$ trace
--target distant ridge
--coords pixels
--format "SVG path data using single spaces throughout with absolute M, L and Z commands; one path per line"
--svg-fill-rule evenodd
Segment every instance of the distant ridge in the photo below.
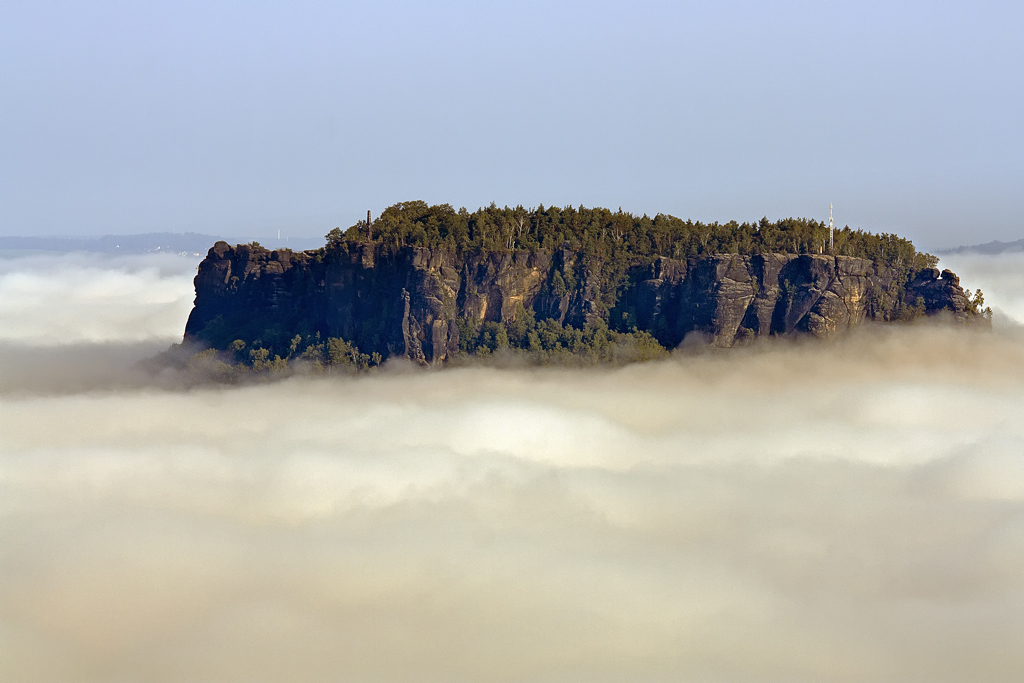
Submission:
M 962 246 L 950 249 L 936 251 L 937 254 L 957 254 L 972 253 L 992 255 L 1006 253 L 1011 253 L 1024 251 L 1024 239 L 1020 239 L 1012 242 L 993 241 L 988 243 L 976 245 Z
M 218 236 L 188 232 L 184 233 L 156 232 L 130 235 L 108 235 L 100 237 L 40 236 L 0 236 L 0 250 L 73 252 L 78 251 L 117 254 L 171 253 L 181 255 L 204 256 L 213 245 L 222 238 Z M 296 238 L 275 240 L 283 247 L 299 250 L 322 246 L 324 239 Z
M 70 237 L 50 236 L 28 237 L 18 236 L 0 237 L 0 249 L 20 250 L 57 251 L 63 252 L 76 251 L 131 254 L 152 253 L 161 253 L 184 254 L 202 256 L 219 238 L 215 236 L 187 232 L 183 233 L 158 232 L 132 235 L 108 235 L 100 237 Z

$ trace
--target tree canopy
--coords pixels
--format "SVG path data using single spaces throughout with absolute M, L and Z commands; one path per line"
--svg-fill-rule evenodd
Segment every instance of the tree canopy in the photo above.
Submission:
M 847 227 L 835 230 L 833 249 L 828 246 L 828 226 L 823 222 L 805 218 L 787 218 L 770 222 L 766 216 L 757 222 L 702 223 L 661 214 L 651 217 L 601 208 L 539 206 L 535 208 L 490 206 L 471 212 L 464 208 L 456 210 L 447 204 L 430 205 L 422 201 L 406 201 L 390 206 L 369 224 L 362 220 L 344 231 L 337 227 L 327 235 L 328 247 L 341 248 L 350 243 L 373 242 L 396 249 L 407 246 L 449 249 L 454 252 L 473 250 L 498 251 L 568 248 L 608 264 L 621 263 L 629 268 L 660 256 L 680 259 L 717 254 L 796 253 L 826 253 L 864 258 L 908 272 L 937 265 L 937 257 L 917 251 L 911 241 L 890 233 L 873 233 Z

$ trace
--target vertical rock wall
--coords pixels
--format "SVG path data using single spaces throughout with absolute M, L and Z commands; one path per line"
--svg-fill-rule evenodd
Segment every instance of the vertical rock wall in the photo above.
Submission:
M 863 259 L 840 256 L 775 254 L 709 256 L 684 260 L 659 258 L 645 272 L 634 272 L 623 282 L 607 282 L 599 270 L 580 270 L 572 250 L 454 254 L 443 249 L 403 248 L 392 254 L 373 244 L 352 245 L 347 253 L 269 251 L 244 244 L 233 248 L 219 241 L 201 264 L 196 279 L 196 300 L 185 334 L 222 347 L 232 338 L 257 339 L 263 329 L 284 335 L 299 333 L 342 337 L 366 352 L 403 356 L 424 364 L 441 362 L 459 351 L 458 319 L 501 322 L 514 317 L 518 308 L 577 327 L 620 314 L 671 347 L 695 332 L 715 346 L 728 347 L 762 336 L 801 333 L 828 338 L 860 324 L 865 318 L 889 319 L 901 304 L 922 306 L 926 314 L 946 310 L 961 320 L 969 320 L 968 301 L 953 272 L 928 269 L 917 274 L 901 290 L 894 271 Z M 602 309 L 595 292 L 618 287 L 615 310 Z

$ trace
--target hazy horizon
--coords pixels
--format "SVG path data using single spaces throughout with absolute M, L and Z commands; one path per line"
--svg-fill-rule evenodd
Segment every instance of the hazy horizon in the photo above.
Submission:
M 87 241 L 98 241 L 105 238 L 118 237 L 144 237 L 162 235 L 171 235 L 179 237 L 194 235 L 208 238 L 212 240 L 225 240 L 231 243 L 240 243 L 252 241 L 258 241 L 269 247 L 296 245 L 301 249 L 315 248 L 322 245 L 326 236 L 298 237 L 281 232 L 269 234 L 242 231 L 233 235 L 225 234 L 206 235 L 201 233 L 190 232 L 158 231 L 160 232 L 75 234 L 0 235 L 0 250 L 4 249 L 3 240 L 12 238 L 68 240 L 72 242 Z M 1019 243 L 1024 242 L 1024 238 L 1014 240 L 991 240 L 984 242 L 963 241 L 957 244 L 937 245 L 914 245 L 921 251 L 944 255 L 949 255 L 960 250 L 964 253 L 973 253 L 970 249 L 976 247 L 985 247 L 991 245 L 1015 247 Z M 982 253 L 995 254 L 1001 252 L 987 250 Z M 15 252 L 23 247 L 15 247 Z M 350 226 L 337 226 L 343 229 Z M 73 248 L 65 251 L 73 252 Z

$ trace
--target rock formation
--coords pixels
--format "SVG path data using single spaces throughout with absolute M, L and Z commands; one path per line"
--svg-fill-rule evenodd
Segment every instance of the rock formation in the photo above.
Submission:
M 540 320 L 550 318 L 575 327 L 599 323 L 648 331 L 670 349 L 695 332 L 717 347 L 727 347 L 763 336 L 799 334 L 830 338 L 868 319 L 886 321 L 912 314 L 945 312 L 964 323 L 978 318 L 954 273 L 929 269 L 903 276 L 893 268 L 860 258 L 807 254 L 716 255 L 679 260 L 661 257 L 616 279 L 592 263 L 584 266 L 575 252 L 569 249 L 455 253 L 442 249 L 406 247 L 388 250 L 378 243 L 351 244 L 347 251 L 269 251 L 257 246 L 216 243 L 200 266 L 195 280 L 196 298 L 184 335 L 223 349 L 233 340 L 286 339 L 296 334 L 343 338 L 366 352 L 403 356 L 423 364 L 439 363 L 459 352 L 459 319 L 504 322 L 529 309 Z

